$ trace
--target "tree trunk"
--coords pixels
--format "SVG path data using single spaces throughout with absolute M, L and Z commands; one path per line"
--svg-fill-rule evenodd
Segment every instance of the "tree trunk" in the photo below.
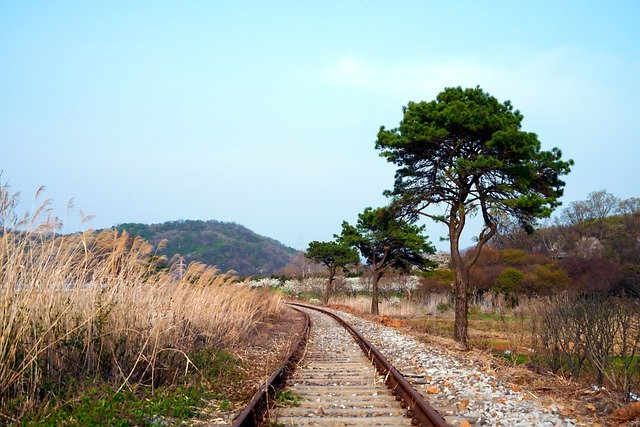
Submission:
M 383 274 L 384 273 L 374 273 L 373 279 L 372 290 L 372 295 L 371 314 L 377 315 L 379 314 L 378 291 L 378 283 Z
M 330 269 L 329 279 L 323 296 L 323 303 L 325 306 L 328 305 L 329 299 L 332 293 L 332 284 L 334 280 L 335 274 L 335 269 Z
M 454 290 L 455 306 L 454 335 L 454 339 L 461 344 L 465 349 L 469 349 L 468 336 L 468 320 L 467 316 L 468 308 L 468 298 L 467 291 L 469 284 L 469 271 L 462 258 L 459 247 L 459 240 L 461 232 L 461 227 L 457 229 L 451 220 L 450 227 L 450 238 L 451 260 L 455 275 L 455 286 Z
M 457 271 L 460 269 L 456 269 L 456 279 L 454 295 L 455 297 L 455 309 L 454 332 L 454 339 L 460 343 L 465 349 L 469 349 L 468 336 L 468 296 L 467 292 L 469 281 L 469 275 L 464 271 Z M 459 270 L 465 270 L 464 268 Z

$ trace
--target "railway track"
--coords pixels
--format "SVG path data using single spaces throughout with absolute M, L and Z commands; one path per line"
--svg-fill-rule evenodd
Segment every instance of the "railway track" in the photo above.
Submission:
M 444 420 L 381 354 L 356 331 L 332 313 L 315 307 L 296 304 L 291 304 L 310 318 L 311 327 L 303 355 L 298 348 L 295 358 L 301 358 L 295 369 L 284 369 L 293 374 L 287 378 L 284 394 L 297 401 L 296 405 L 277 406 L 268 411 L 268 420 L 271 425 L 322 426 L 336 425 L 345 426 L 398 426 L 407 425 L 440 426 L 446 425 Z M 235 422 L 234 426 L 256 425 L 261 422 L 259 412 L 251 407 L 258 400 L 257 396 Z M 266 399 L 269 389 L 276 386 L 269 385 L 265 390 Z

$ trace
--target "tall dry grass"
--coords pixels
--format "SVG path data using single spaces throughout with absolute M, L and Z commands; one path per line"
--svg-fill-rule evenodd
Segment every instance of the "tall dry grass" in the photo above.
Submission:
M 433 315 L 441 312 L 438 307 L 449 304 L 450 298 L 448 294 L 437 294 L 433 293 L 423 297 L 420 301 L 409 299 L 390 298 L 380 300 L 379 305 L 379 311 L 381 315 L 403 318 L 415 318 L 429 314 Z M 362 295 L 355 296 L 336 296 L 331 299 L 331 303 L 347 306 L 356 312 L 366 314 L 370 313 L 371 307 L 371 297 Z
M 171 382 L 193 368 L 188 355 L 203 348 L 220 349 L 235 345 L 247 338 L 259 323 L 278 311 L 280 302 L 277 296 L 251 289 L 231 274 L 222 274 L 213 267 L 192 263 L 180 278 L 171 269 L 161 268 L 165 260 L 155 254 L 153 248 L 142 239 L 117 231 L 88 231 L 72 235 L 59 235 L 61 222 L 52 217 L 48 201 L 43 202 L 34 213 L 18 216 L 18 195 L 10 193 L 6 185 L 0 188 L 0 408 L 9 408 L 11 413 L 0 409 L 1 420 L 15 420 L 54 393 L 93 379 L 107 382 L 116 388 L 146 386 L 153 387 Z

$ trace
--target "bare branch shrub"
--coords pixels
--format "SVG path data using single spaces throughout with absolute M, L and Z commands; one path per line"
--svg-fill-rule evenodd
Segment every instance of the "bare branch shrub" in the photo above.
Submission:
M 574 379 L 583 376 L 622 392 L 627 396 L 631 390 L 640 385 L 640 301 L 634 298 L 593 295 L 581 295 L 572 297 L 564 296 L 547 299 L 530 311 L 531 321 L 532 341 L 535 352 L 534 362 L 540 367 L 556 372 L 570 374 Z

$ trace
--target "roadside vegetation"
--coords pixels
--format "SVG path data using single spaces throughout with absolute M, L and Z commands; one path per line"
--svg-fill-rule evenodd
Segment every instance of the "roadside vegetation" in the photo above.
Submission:
M 593 387 L 612 391 L 623 400 L 634 400 L 640 390 L 640 299 L 624 294 L 565 292 L 543 295 L 512 293 L 508 295 L 490 289 L 470 296 L 469 323 L 469 342 L 471 347 L 487 351 L 496 357 L 517 365 L 521 365 L 538 372 L 546 372 L 586 384 L 585 388 Z M 379 316 L 370 315 L 371 294 L 367 277 L 354 279 L 338 278 L 329 306 L 374 319 L 389 326 L 408 328 L 420 333 L 450 338 L 454 328 L 454 299 L 451 292 L 433 291 L 431 279 L 422 277 L 409 280 L 404 276 L 386 277 L 380 284 Z M 308 278 L 304 280 L 272 281 L 279 293 L 319 304 L 324 280 Z
M 543 227 L 530 234 L 522 231 L 518 224 L 503 217 L 495 236 L 481 250 L 470 272 L 468 293 L 469 346 L 492 352 L 496 356 L 541 372 L 547 372 L 595 387 L 613 391 L 624 399 L 636 399 L 640 391 L 640 231 L 640 198 L 621 199 L 603 190 L 590 193 L 585 200 L 571 203 Z M 439 267 L 426 271 L 414 270 L 410 276 L 393 269 L 379 281 L 380 304 L 378 320 L 394 326 L 403 325 L 421 332 L 449 337 L 453 334 L 455 322 L 455 272 L 440 254 Z M 348 277 L 337 275 L 333 281 L 333 294 L 328 305 L 363 315 L 369 314 L 375 273 L 368 265 L 349 269 Z M 321 277 L 324 270 L 298 261 L 284 268 L 282 278 L 266 280 L 265 285 L 277 288 L 281 294 L 319 302 L 326 280 Z M 462 256 L 474 256 L 470 250 Z
M 229 350 L 251 337 L 258 324 L 279 312 L 280 299 L 277 295 L 253 290 L 239 281 L 233 273 L 222 273 L 210 266 L 194 262 L 179 271 L 142 238 L 130 236 L 126 231 L 87 231 L 70 235 L 59 234 L 62 223 L 51 215 L 48 201 L 42 202 L 33 213 L 18 214 L 18 196 L 2 185 L 0 194 L 0 423 L 100 425 L 152 425 L 165 418 L 176 420 L 188 419 L 206 410 L 207 403 L 226 407 L 234 397 L 230 387 L 242 377 L 241 363 Z
M 395 315 L 412 321 L 418 328 L 451 336 L 465 351 L 476 345 L 502 351 L 515 363 L 527 363 L 530 367 L 596 383 L 621 392 L 625 399 L 636 399 L 640 380 L 640 197 L 622 200 L 603 190 L 592 192 L 585 201 L 571 202 L 556 219 L 540 229 L 540 221 L 548 218 L 560 206 L 565 184 L 563 180 L 575 162 L 564 158 L 558 147 L 545 152 L 536 134 L 522 130 L 523 115 L 508 101 L 501 102 L 480 88 L 445 87 L 431 102 L 408 102 L 398 128 L 379 128 L 375 147 L 381 155 L 397 167 L 393 189 L 384 193 L 392 199 L 388 207 L 364 210 L 356 228 L 344 222 L 336 242 L 357 248 L 367 265 L 360 268 L 358 283 L 335 277 L 336 269 L 332 269 L 323 300 L 363 314 L 363 294 L 372 300 L 370 314 Z M 425 229 L 412 224 L 425 218 L 447 226 L 449 247 L 448 262 L 435 269 L 424 260 L 434 250 L 425 239 L 417 245 L 400 238 L 396 247 L 380 228 L 363 227 L 365 216 L 379 211 L 387 213 L 393 220 L 414 228 L 402 236 L 419 235 Z M 305 283 L 309 268 L 298 277 L 299 288 L 280 281 L 281 293 L 308 297 L 322 293 Z M 461 248 L 461 238 L 469 218 L 479 218 L 482 227 L 471 247 Z M 404 257 L 418 247 L 414 254 L 421 262 L 388 263 L 392 250 Z M 393 283 L 392 273 L 420 278 L 407 287 Z M 299 263 L 282 270 L 294 273 Z M 307 257 L 318 262 L 309 247 Z M 385 290 L 384 278 L 391 282 Z

